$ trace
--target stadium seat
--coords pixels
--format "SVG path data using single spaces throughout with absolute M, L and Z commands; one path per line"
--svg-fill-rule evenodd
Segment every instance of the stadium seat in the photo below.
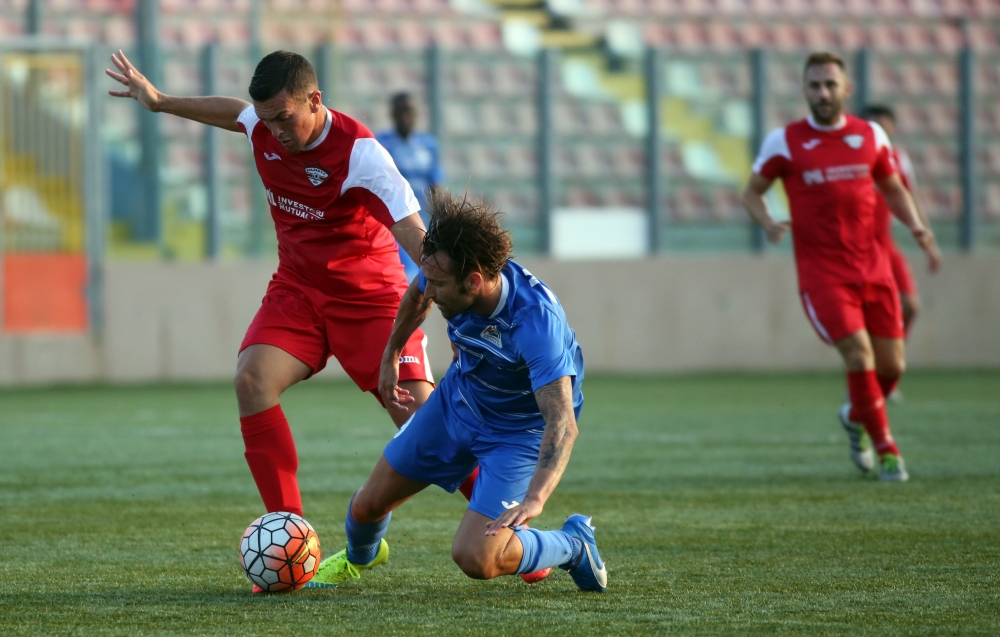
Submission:
M 1000 183 L 995 181 L 985 184 L 981 191 L 979 209 L 983 211 L 984 218 L 993 221 L 1000 221 Z
M 603 205 L 602 198 L 599 192 L 595 189 L 590 187 L 579 185 L 570 185 L 565 187 L 565 198 L 567 207 L 595 207 Z
M 959 27 L 953 24 L 943 23 L 938 23 L 933 26 L 934 38 L 934 44 L 937 51 L 944 54 L 952 54 L 958 51 L 964 44 L 964 37 Z

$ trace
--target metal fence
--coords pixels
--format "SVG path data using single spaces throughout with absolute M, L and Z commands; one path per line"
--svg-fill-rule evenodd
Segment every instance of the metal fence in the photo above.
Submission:
M 99 324 L 101 269 L 106 233 L 102 159 L 99 146 L 97 108 L 94 50 L 51 42 L 0 43 L 0 245 L 3 296 L 2 329 L 3 333 L 84 332 Z
M 317 67 L 328 104 L 361 120 L 374 131 L 390 126 L 387 98 L 396 91 L 408 91 L 423 105 L 423 126 L 439 136 L 449 188 L 488 196 L 506 212 L 519 254 L 551 252 L 557 215 L 568 210 L 639 211 L 646 215 L 646 251 L 739 251 L 766 249 L 760 235 L 748 221 L 737 199 L 756 148 L 766 131 L 807 114 L 801 91 L 802 54 L 764 51 L 670 54 L 654 51 L 632 62 L 634 85 L 607 88 L 613 82 L 601 74 L 606 61 L 599 52 L 544 52 L 536 57 L 431 49 L 421 56 L 398 52 L 364 53 L 325 46 L 307 53 Z M 133 188 L 160 177 L 158 187 L 145 187 L 143 205 L 122 206 L 123 195 L 116 192 L 114 256 L 155 255 L 183 259 L 271 254 L 275 246 L 266 206 L 244 142 L 237 136 L 163 116 L 153 129 L 117 103 L 108 143 Z M 976 64 L 968 50 L 951 55 L 858 54 L 855 83 L 862 99 L 889 101 L 900 113 L 898 140 L 914 156 L 925 204 L 946 247 L 999 246 L 1000 145 L 996 144 L 992 97 L 1000 80 L 989 60 Z M 244 95 L 254 51 L 211 46 L 203 52 L 165 51 L 161 82 L 168 93 Z M 771 199 L 779 215 L 788 213 L 779 185 Z
M 439 136 L 449 188 L 488 196 L 507 213 L 518 254 L 560 253 L 559 215 L 590 210 L 615 222 L 642 217 L 643 253 L 769 250 L 737 201 L 756 149 L 766 131 L 807 113 L 801 93 L 801 64 L 806 52 L 738 51 L 723 53 L 650 51 L 609 71 L 607 55 L 598 51 L 548 51 L 536 56 L 432 48 L 421 54 L 402 52 L 365 53 L 326 45 L 305 53 L 315 63 L 328 105 L 356 117 L 375 131 L 389 126 L 388 96 L 405 89 L 422 102 L 422 125 Z M 55 127 L 68 141 L 79 138 L 80 149 L 63 155 L 76 157 L 103 141 L 105 159 L 81 163 L 95 192 L 90 208 L 100 199 L 101 170 L 107 168 L 107 202 L 95 219 L 111 214 L 107 256 L 116 259 L 233 259 L 274 253 L 275 239 L 262 189 L 243 137 L 164 115 L 146 115 L 134 102 L 105 96 L 106 79 L 98 76 L 96 92 L 82 79 L 78 89 L 89 96 L 88 124 L 69 136 L 66 123 Z M 1000 247 L 1000 114 L 995 99 L 1000 90 L 1000 60 L 963 52 L 927 55 L 859 53 L 853 67 L 859 100 L 889 101 L 899 112 L 898 142 L 914 156 L 924 203 L 945 248 Z M 157 49 L 159 63 L 145 72 L 167 93 L 244 95 L 259 50 L 210 45 L 202 51 Z M 55 250 L 52 237 L 80 236 L 81 221 L 58 216 L 58 230 L 19 229 L 6 212 L 3 241 L 7 252 L 25 249 L 26 241 Z M 103 69 L 109 50 L 61 48 L 28 40 L 2 49 L 8 57 L 30 49 L 37 60 L 71 57 Z M 70 107 L 45 93 L 45 104 L 22 102 L 22 112 L 50 113 Z M 4 96 L 11 105 L 18 71 L 4 70 Z M 104 234 L 75 244 L 95 255 L 103 248 Z M 771 196 L 777 214 L 788 214 L 779 185 Z M 30 130 L 4 116 L 5 130 Z M 41 197 L 41 181 L 26 190 Z M 9 193 L 14 168 L 4 172 Z

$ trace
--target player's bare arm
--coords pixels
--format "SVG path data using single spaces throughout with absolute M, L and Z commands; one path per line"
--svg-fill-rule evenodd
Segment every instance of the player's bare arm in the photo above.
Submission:
M 891 212 L 898 219 L 909 229 L 920 247 L 930 255 L 937 254 L 937 248 L 933 232 L 925 226 L 917 210 L 912 197 L 896 173 L 884 179 L 878 180 L 877 184 L 882 193 Z
M 920 202 L 920 198 L 915 190 L 909 190 L 910 198 L 915 212 L 922 225 L 930 231 L 931 227 L 930 221 L 923 208 Z M 928 270 L 933 273 L 938 271 L 940 267 L 942 258 L 940 250 L 935 240 L 926 252 L 928 259 Z
M 415 401 L 408 391 L 399 386 L 399 359 L 410 337 L 426 319 L 434 303 L 421 292 L 415 278 L 401 301 L 394 325 L 381 361 L 379 380 L 379 392 L 387 408 L 408 412 L 408 406 Z
M 178 97 L 165 94 L 156 89 L 150 81 L 138 71 L 121 50 L 110 57 L 119 72 L 106 69 L 106 74 L 124 86 L 126 90 L 108 90 L 111 96 L 134 99 L 149 111 L 167 113 L 234 132 L 240 132 L 237 122 L 238 117 L 250 104 L 240 99 L 220 96 L 194 97 Z
M 741 198 L 741 202 L 751 218 L 765 230 L 769 242 L 776 244 L 780 243 L 785 232 L 791 228 L 787 222 L 776 222 L 770 214 L 768 203 L 765 197 L 767 191 L 771 186 L 774 180 L 769 180 L 757 173 L 753 172 Z
M 523 502 L 505 512 L 498 518 L 487 524 L 486 535 L 496 535 L 500 529 L 517 527 L 540 515 L 548 498 L 557 486 L 568 464 L 574 443 L 578 435 L 577 423 L 573 407 L 573 394 L 571 377 L 564 376 L 534 391 L 534 395 L 546 424 L 542 438 L 538 461 Z
M 419 214 L 415 213 L 404 218 L 393 225 L 390 230 L 396 240 L 415 263 L 419 264 L 421 260 L 421 250 L 424 237 L 426 233 L 426 229 L 422 220 Z

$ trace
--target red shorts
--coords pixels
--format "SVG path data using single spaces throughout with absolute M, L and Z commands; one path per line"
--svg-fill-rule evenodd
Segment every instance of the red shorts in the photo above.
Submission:
M 898 292 L 894 285 L 881 283 L 830 285 L 803 290 L 801 296 L 806 315 L 819 336 L 830 345 L 864 328 L 870 335 L 886 338 L 904 338 L 902 312 Z
M 249 327 L 239 351 L 253 344 L 266 344 L 278 347 L 308 365 L 314 374 L 325 368 L 329 356 L 334 356 L 361 390 L 377 393 L 380 364 L 396 315 L 403 290 L 388 289 L 388 293 L 365 298 L 363 302 L 335 298 L 316 288 L 276 278 L 270 282 L 261 306 Z M 421 380 L 434 382 L 426 353 L 426 335 L 418 328 L 407 342 L 400 360 L 400 381 Z
M 912 274 L 911 268 L 905 255 L 893 245 L 888 251 L 892 271 L 899 293 L 905 295 L 913 295 L 917 293 L 917 286 Z

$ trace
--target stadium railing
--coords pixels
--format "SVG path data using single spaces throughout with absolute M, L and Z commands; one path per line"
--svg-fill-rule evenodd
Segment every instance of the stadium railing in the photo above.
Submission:
M 0 41 L 0 243 L 0 268 L 2 272 L 2 332 L 9 334 L 93 334 L 101 324 L 102 265 L 107 235 L 104 166 L 99 125 L 98 70 L 94 47 L 47 40 L 11 38 Z

